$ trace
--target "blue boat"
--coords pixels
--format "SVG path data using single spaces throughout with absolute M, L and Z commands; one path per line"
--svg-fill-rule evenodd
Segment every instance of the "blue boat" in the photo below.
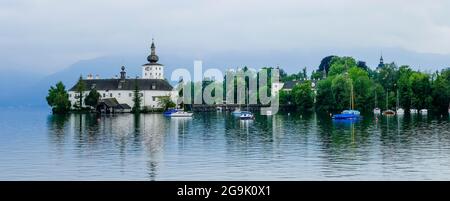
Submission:
M 356 110 L 345 110 L 340 114 L 336 114 L 331 117 L 334 119 L 339 120 L 352 119 L 356 119 L 360 118 L 360 112 Z
M 170 116 L 174 113 L 178 112 L 180 110 L 176 109 L 169 109 L 163 112 L 164 117 L 165 116 Z
M 350 104 L 350 110 L 345 110 L 340 113 L 342 114 L 336 114 L 332 116 L 332 119 L 335 120 L 352 120 L 359 119 L 360 117 L 360 113 L 358 110 L 354 110 L 354 97 L 353 90 L 353 86 L 351 83 L 351 87 Z

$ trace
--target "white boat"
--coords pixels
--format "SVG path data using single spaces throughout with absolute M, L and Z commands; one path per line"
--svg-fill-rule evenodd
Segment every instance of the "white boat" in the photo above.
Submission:
M 179 111 L 172 113 L 168 116 L 173 117 L 192 117 L 193 113 L 189 112 L 182 111 Z
M 418 112 L 418 110 L 416 109 L 410 109 L 410 114 L 417 114 Z
M 428 113 L 428 110 L 426 109 L 421 109 L 420 112 L 420 114 L 425 115 L 429 114 Z
M 373 109 L 373 113 L 376 115 L 380 115 L 381 114 L 381 110 L 378 106 L 378 99 L 376 91 L 375 94 L 375 108 Z
M 376 115 L 380 115 L 381 113 L 381 109 L 379 108 L 375 108 L 374 110 L 373 108 L 373 113 Z
M 254 119 L 254 115 L 250 112 L 246 111 L 243 111 L 239 117 L 241 120 L 245 120 Z

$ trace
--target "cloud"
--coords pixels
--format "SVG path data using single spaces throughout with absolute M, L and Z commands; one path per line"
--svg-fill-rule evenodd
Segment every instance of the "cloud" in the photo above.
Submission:
M 430 2 L 415 0 L 410 1 L 402 0 L 387 1 L 381 0 L 352 1 L 348 0 L 296 1 L 225 0 L 163 1 L 133 0 L 129 1 L 109 0 L 91 0 L 69 1 L 45 0 L 5 0 L 0 2 L 0 59 L 7 61 L 1 68 L 8 68 L 12 66 L 22 66 L 31 70 L 53 72 L 79 60 L 114 54 L 142 53 L 148 50 L 151 37 L 155 37 L 158 43 L 158 51 L 201 58 L 214 53 L 235 51 L 247 54 L 258 52 L 315 49 L 313 50 L 364 48 L 399 48 L 417 52 L 429 53 L 450 54 L 450 25 L 449 2 L 442 0 Z

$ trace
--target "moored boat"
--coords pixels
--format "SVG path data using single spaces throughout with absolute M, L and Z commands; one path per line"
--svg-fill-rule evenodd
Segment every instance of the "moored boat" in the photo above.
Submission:
M 350 110 L 345 110 L 340 113 L 341 114 L 336 114 L 332 116 L 332 119 L 337 120 L 352 120 L 360 118 L 360 113 L 358 110 L 354 110 L 354 100 L 353 89 L 353 85 L 351 85 L 350 103 Z
M 241 120 L 245 120 L 254 119 L 254 116 L 251 112 L 247 111 L 242 111 L 239 117 Z
M 383 115 L 386 116 L 393 116 L 397 113 L 395 111 L 391 110 L 388 109 L 388 110 L 383 111 Z
M 374 114 L 376 115 L 380 115 L 381 113 L 381 109 L 379 108 L 375 108 L 373 111 Z
M 173 113 L 175 113 L 180 110 L 177 109 L 169 109 L 163 112 L 164 117 L 165 116 L 169 116 Z
M 416 109 L 410 109 L 410 114 L 417 114 L 418 112 L 418 110 Z
M 182 111 L 179 111 L 172 113 L 168 116 L 173 117 L 192 117 L 193 113 L 189 112 Z
M 360 112 L 356 110 L 345 110 L 340 114 L 336 114 L 332 116 L 332 119 L 342 119 L 340 120 L 345 119 L 355 119 L 360 118 Z
M 421 109 L 420 112 L 420 114 L 425 115 L 429 114 L 428 113 L 428 110 L 426 109 Z
M 396 112 L 397 115 L 403 115 L 404 113 L 404 109 L 400 108 L 398 108 Z

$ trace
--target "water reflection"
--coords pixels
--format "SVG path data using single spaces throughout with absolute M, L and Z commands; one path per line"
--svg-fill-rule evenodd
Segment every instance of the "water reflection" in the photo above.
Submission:
M 55 148 L 48 157 L 54 157 L 63 168 L 59 174 L 72 179 L 136 179 L 140 180 L 203 179 L 223 179 L 227 180 L 256 179 L 287 179 L 291 180 L 304 179 L 408 179 L 449 178 L 450 148 L 449 118 L 424 117 L 419 115 L 407 115 L 399 117 L 389 117 L 365 115 L 363 119 L 356 121 L 334 121 L 327 115 L 312 113 L 303 113 L 279 114 L 271 116 L 256 116 L 255 120 L 243 121 L 235 118 L 227 112 L 196 114 L 190 118 L 168 118 L 158 114 L 123 114 L 98 116 L 94 114 L 47 115 L 47 129 L 50 146 Z

